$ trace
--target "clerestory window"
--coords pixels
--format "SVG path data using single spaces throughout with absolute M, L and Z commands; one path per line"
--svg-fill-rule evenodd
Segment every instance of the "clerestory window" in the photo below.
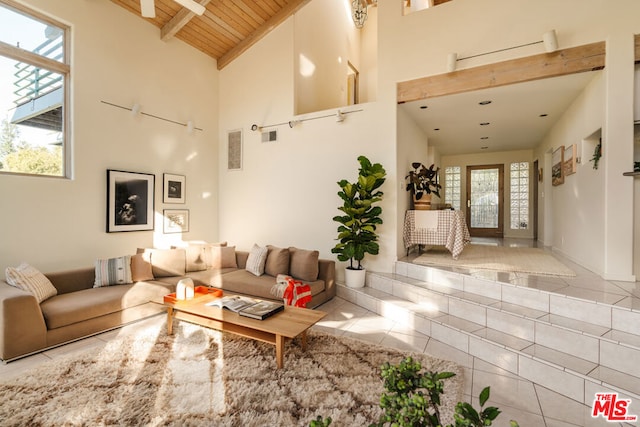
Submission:
M 0 172 L 44 176 L 69 177 L 70 173 L 67 123 L 68 105 L 68 93 L 70 70 L 68 48 L 69 30 L 67 26 L 11 0 L 0 0 Z

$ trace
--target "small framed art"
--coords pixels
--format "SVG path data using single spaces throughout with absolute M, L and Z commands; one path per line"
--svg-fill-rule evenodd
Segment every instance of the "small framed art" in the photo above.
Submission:
M 154 209 L 155 175 L 151 174 L 113 170 L 107 170 L 107 232 L 141 231 L 154 229 Z
M 572 145 L 565 147 L 563 157 L 563 175 L 566 176 L 576 173 L 577 146 L 576 144 L 572 144 Z
M 242 130 L 228 131 L 228 170 L 242 170 Z
M 164 209 L 163 214 L 164 218 L 163 233 L 167 234 L 174 233 L 183 233 L 189 231 L 189 210 L 183 209 L 184 210 L 172 209 Z
M 164 175 L 163 194 L 163 203 L 185 204 L 186 180 L 185 176 L 181 175 L 177 175 L 165 173 Z
M 557 186 L 563 184 L 564 182 L 563 166 L 564 162 L 564 146 L 560 146 L 553 152 L 552 157 L 552 185 Z

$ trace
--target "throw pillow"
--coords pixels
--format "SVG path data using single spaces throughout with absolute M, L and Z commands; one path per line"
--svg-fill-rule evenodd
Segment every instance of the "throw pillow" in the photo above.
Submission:
M 285 275 L 289 273 L 289 262 L 290 256 L 288 248 L 280 248 L 269 245 L 267 245 L 268 253 L 265 265 L 265 273 L 271 276 L 277 277 L 280 274 L 285 274 Z
M 319 251 L 305 250 L 292 247 L 289 248 L 290 256 L 290 267 L 289 271 L 290 275 L 297 279 L 307 282 L 312 282 L 317 280 L 319 272 L 318 262 L 319 258 Z
M 268 252 L 268 247 L 261 247 L 256 244 L 254 244 L 248 256 L 245 269 L 256 276 L 261 276 L 264 272 L 265 264 Z
M 131 257 L 131 269 L 132 281 L 135 282 L 143 281 L 154 280 L 150 258 L 150 254 L 137 254 L 132 256 Z
M 95 261 L 95 277 L 94 288 L 106 286 L 117 285 L 132 283 L 131 262 L 131 256 L 127 255 L 125 256 L 108 259 L 100 259 Z
M 23 262 L 17 267 L 7 267 L 5 271 L 6 281 L 10 285 L 33 294 L 36 299 L 39 303 L 53 296 L 57 295 L 57 290 L 46 276 L 35 268 L 28 264 Z
M 214 269 L 229 268 L 237 268 L 236 256 L 235 251 L 235 246 L 213 246 L 210 248 L 211 252 L 211 263 L 210 267 Z

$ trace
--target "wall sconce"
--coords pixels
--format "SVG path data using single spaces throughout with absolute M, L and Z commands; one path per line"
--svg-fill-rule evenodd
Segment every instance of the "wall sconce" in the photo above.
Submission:
M 537 44 L 543 44 L 546 52 L 551 53 L 556 51 L 559 47 L 556 32 L 554 29 L 544 33 L 541 40 L 510 47 L 500 49 L 488 52 L 481 53 L 464 57 L 458 57 L 456 53 L 449 53 L 447 57 L 447 68 L 448 72 L 452 72 L 456 70 L 457 66 L 456 63 L 459 61 L 478 57 L 500 52 L 506 51 Z
M 362 28 L 368 16 L 368 12 L 366 0 L 353 0 L 351 4 L 352 14 L 352 18 L 355 25 L 358 29 Z
M 457 60 L 458 60 L 457 53 L 453 52 L 448 54 L 447 61 L 447 70 L 448 72 L 452 72 L 456 70 Z
M 301 122 L 298 120 L 292 120 L 288 122 L 289 127 L 292 128 L 300 124 Z
M 558 48 L 558 44 L 557 35 L 555 30 L 551 30 L 546 32 L 543 34 L 543 42 L 545 49 L 548 53 L 555 52 Z

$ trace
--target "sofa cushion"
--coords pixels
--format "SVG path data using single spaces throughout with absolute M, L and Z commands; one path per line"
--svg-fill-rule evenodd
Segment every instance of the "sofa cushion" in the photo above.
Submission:
M 95 261 L 95 278 L 93 287 L 96 288 L 106 286 L 127 284 L 133 282 L 131 268 L 131 256 L 127 255 L 125 256 L 107 259 L 99 259 Z
M 37 301 L 40 303 L 51 297 L 57 295 L 57 290 L 48 278 L 38 270 L 32 266 L 23 262 L 17 267 L 7 267 L 5 271 L 6 281 L 10 285 L 33 294 Z
M 237 268 L 226 268 L 222 269 L 210 269 L 202 271 L 187 273 L 187 277 L 191 278 L 196 286 L 206 286 L 219 287 L 222 282 L 222 277 L 228 273 L 238 270 Z M 168 277 L 166 278 L 160 278 L 156 280 L 176 285 L 181 278 L 182 277 Z
M 131 256 L 131 273 L 133 282 L 153 280 L 154 278 L 150 261 L 150 254 L 136 254 Z
M 268 247 L 261 247 L 256 244 L 254 244 L 248 256 L 245 269 L 249 272 L 256 276 L 261 276 L 264 272 L 265 264 L 268 252 Z
M 235 246 L 219 246 L 210 248 L 211 254 L 211 263 L 210 268 L 214 269 L 233 268 L 237 268 L 237 265 L 235 251 Z
M 153 299 L 158 299 L 169 293 L 173 292 L 175 288 L 168 284 L 152 281 L 150 282 L 138 282 L 133 284 L 104 287 L 83 290 L 56 296 L 43 302 L 41 307 L 48 329 L 53 329 L 120 311 L 124 309 L 147 303 Z
M 187 252 L 187 271 L 201 271 L 212 267 L 212 261 L 213 257 L 212 252 L 214 248 L 227 246 L 227 241 L 222 242 L 210 243 L 203 241 L 188 241 L 182 248 L 192 248 L 192 252 Z M 206 268 L 201 268 L 200 262 L 196 261 L 192 267 L 200 268 L 200 269 L 190 269 L 189 265 L 192 261 L 190 259 L 190 254 L 202 257 Z
M 290 261 L 289 274 L 295 278 L 307 282 L 317 281 L 319 269 L 318 265 L 319 255 L 319 251 L 315 250 L 307 250 L 291 247 L 289 248 L 290 256 Z
M 206 260 L 205 248 L 201 245 L 190 245 L 185 247 L 186 265 L 186 272 L 199 271 L 205 270 L 208 268 Z
M 268 251 L 265 266 L 265 273 L 271 276 L 275 277 L 281 274 L 285 275 L 289 273 L 289 266 L 290 256 L 288 248 L 279 248 L 271 245 L 267 245 Z
M 276 278 L 268 275 L 264 275 L 257 277 L 245 270 L 237 270 L 220 276 L 221 282 L 217 287 L 230 292 L 243 294 L 265 299 L 278 300 L 282 301 L 271 293 L 272 288 L 276 283 Z M 318 294 L 325 290 L 325 283 L 321 280 L 317 280 L 312 282 L 306 282 L 310 285 L 312 297 Z
M 137 253 L 141 253 L 150 254 L 150 260 L 152 267 L 153 278 L 173 276 L 183 276 L 186 272 L 186 250 L 182 248 L 174 249 L 164 249 L 138 248 Z

